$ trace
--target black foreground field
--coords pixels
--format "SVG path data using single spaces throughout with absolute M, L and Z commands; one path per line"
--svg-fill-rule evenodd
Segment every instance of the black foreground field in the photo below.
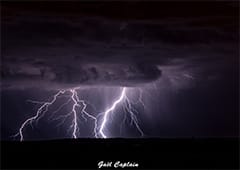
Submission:
M 239 169 L 239 141 L 237 138 L 199 139 L 192 138 L 190 139 L 88 139 L 66 140 L 44 141 L 33 141 L 17 142 L 1 141 L 1 169 L 32 169 L 36 168 L 61 169 L 93 169 L 98 168 L 98 162 L 102 161 L 111 162 L 119 161 L 124 162 L 135 162 L 139 164 L 138 169 L 155 169 L 159 168 L 170 169 L 182 168 L 186 169 L 205 168 L 228 169 Z

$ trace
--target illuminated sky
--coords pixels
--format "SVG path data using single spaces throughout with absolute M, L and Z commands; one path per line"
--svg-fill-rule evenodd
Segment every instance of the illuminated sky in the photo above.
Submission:
M 91 103 L 95 108 L 89 106 L 88 111 L 96 113 L 105 111 L 120 94 L 122 87 L 130 89 L 128 95 L 132 102 L 136 102 L 140 95 L 139 88 L 142 92 L 144 107 L 140 105 L 135 106 L 139 113 L 139 123 L 147 137 L 179 137 L 202 136 L 238 136 L 238 69 L 239 21 L 237 3 L 232 2 L 228 3 L 221 2 L 175 3 L 154 2 L 150 3 L 138 2 L 125 2 L 121 3 L 113 2 L 100 3 L 72 2 L 61 2 L 11 3 L 3 2 L 2 7 L 2 16 L 1 20 L 2 30 L 2 63 L 1 67 L 2 83 L 1 93 L 2 97 L 1 113 L 2 121 L 1 126 L 3 139 L 12 139 L 8 137 L 16 133 L 23 122 L 35 113 L 40 106 L 26 101 L 30 99 L 40 101 L 48 101 L 59 90 L 68 90 L 79 86 L 82 90 L 78 90 L 78 96 Z M 28 130 L 29 139 L 46 139 L 67 137 L 63 131 L 64 127 L 57 132 L 54 124 L 41 121 L 34 131 Z M 115 118 L 109 126 L 112 137 L 139 137 L 136 129 L 126 125 L 124 135 L 120 135 L 118 126 L 122 119 L 123 108 L 119 107 L 116 111 Z M 88 128 L 89 124 L 83 125 L 82 137 L 89 137 Z M 58 114 L 63 114 L 72 106 L 68 106 Z M 60 98 L 58 102 L 63 103 L 66 99 Z M 53 106 L 52 111 L 58 107 Z

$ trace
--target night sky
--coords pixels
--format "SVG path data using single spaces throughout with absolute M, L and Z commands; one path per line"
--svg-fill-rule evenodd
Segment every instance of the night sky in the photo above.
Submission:
M 86 111 L 96 114 L 104 111 L 120 94 L 122 87 L 128 87 L 128 98 L 134 103 L 138 102 L 141 90 L 143 105 L 137 104 L 135 108 L 138 112 L 138 120 L 145 137 L 234 137 L 238 136 L 239 106 L 239 6 L 238 2 L 205 1 L 201 2 L 161 2 L 76 2 L 1 2 L 1 90 L 1 139 L 8 140 L 16 140 L 11 136 L 17 133 L 22 123 L 28 118 L 34 115 L 41 105 L 27 101 L 49 101 L 58 90 L 68 90 L 79 86 L 78 94 L 80 98 L 85 100 L 90 104 Z M 63 96 L 51 107 L 46 115 L 36 124 L 30 125 L 23 131 L 27 139 L 43 139 L 68 138 L 72 137 L 66 132 L 69 127 L 69 119 L 62 127 L 56 127 L 57 121 L 48 121 L 48 116 L 67 100 L 67 96 Z M 119 128 L 123 118 L 123 109 L 120 105 L 114 113 L 107 128 L 110 137 L 140 137 L 135 127 L 127 123 L 121 134 Z M 92 122 L 82 122 L 79 127 L 81 132 L 79 137 L 93 137 L 91 133 Z M 57 113 L 61 115 L 68 113 L 71 106 L 66 106 Z

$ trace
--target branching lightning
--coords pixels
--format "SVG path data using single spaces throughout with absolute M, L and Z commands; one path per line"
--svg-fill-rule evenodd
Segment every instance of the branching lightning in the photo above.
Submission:
M 100 133 L 104 139 L 105 138 L 107 137 L 103 131 L 104 131 L 104 127 L 105 127 L 107 122 L 109 113 L 114 110 L 119 103 L 124 99 L 125 95 L 126 88 L 124 87 L 119 98 L 116 100 L 110 108 L 106 110 L 104 114 L 103 121 L 100 128 Z
M 80 99 L 78 92 L 79 88 L 76 88 L 68 90 L 61 90 L 56 93 L 51 101 L 47 102 L 41 102 L 29 100 L 27 101 L 34 103 L 41 104 L 40 108 L 37 111 L 35 115 L 25 120 L 21 125 L 15 137 L 20 136 L 20 141 L 24 141 L 24 132 L 29 125 L 33 126 L 34 121 L 37 124 L 39 120 L 45 116 L 49 112 L 49 108 L 57 101 L 59 97 L 63 96 L 68 97 L 68 100 L 61 105 L 53 112 L 48 115 L 48 120 L 57 121 L 61 121 L 56 126 L 60 126 L 65 123 L 67 119 L 71 119 L 71 122 L 67 131 L 71 131 L 71 137 L 75 139 L 81 137 L 80 134 L 81 129 L 79 127 L 79 123 L 81 123 L 80 118 L 84 119 L 88 124 L 87 120 L 90 119 L 94 121 L 93 130 L 93 134 L 95 138 L 101 137 L 102 138 L 107 138 L 110 136 L 106 134 L 106 129 L 108 128 L 109 118 L 109 114 L 116 114 L 116 108 L 121 106 L 124 111 L 124 117 L 122 121 L 121 128 L 126 121 L 128 115 L 131 120 L 131 126 L 133 123 L 142 137 L 144 134 L 139 124 L 137 117 L 139 113 L 134 106 L 137 102 L 132 104 L 127 94 L 127 88 L 123 87 L 119 96 L 116 100 L 114 100 L 110 106 L 104 111 L 99 114 L 92 114 L 87 111 L 88 103 L 84 100 Z M 64 107 L 69 105 L 70 103 L 72 104 L 70 112 L 63 115 L 56 114 Z M 142 99 L 142 92 L 139 88 L 139 93 L 138 104 L 139 102 L 144 108 L 145 106 Z M 96 110 L 95 105 L 93 110 Z M 78 110 L 78 109 L 80 109 L 80 114 Z M 65 95 L 70 94 L 71 95 Z
M 37 111 L 37 112 L 35 116 L 31 117 L 25 121 L 24 121 L 19 130 L 19 133 L 16 135 L 20 135 L 20 141 L 23 141 L 24 140 L 23 133 L 23 129 L 24 129 L 26 125 L 30 123 L 30 124 L 35 120 L 39 120 L 41 116 L 40 114 L 44 115 L 47 111 L 49 106 L 53 104 L 57 99 L 57 97 L 61 94 L 65 92 L 63 91 L 59 91 L 58 93 L 54 95 L 53 100 L 49 102 L 45 102 Z M 45 111 L 42 110 L 45 108 Z

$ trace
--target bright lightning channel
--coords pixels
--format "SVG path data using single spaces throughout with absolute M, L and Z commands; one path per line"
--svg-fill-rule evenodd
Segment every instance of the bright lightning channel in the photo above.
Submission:
M 137 129 L 142 136 L 143 136 L 143 132 L 140 127 L 138 123 L 137 117 L 135 113 L 139 113 L 134 108 L 126 94 L 127 88 L 123 87 L 120 95 L 106 111 L 102 112 L 103 116 L 101 124 L 100 124 L 98 128 L 98 119 L 99 115 L 95 116 L 91 114 L 86 111 L 87 105 L 85 101 L 80 99 L 77 92 L 78 87 L 73 89 L 67 90 L 61 90 L 54 95 L 52 100 L 49 102 L 42 102 L 30 101 L 35 103 L 42 104 L 40 108 L 37 111 L 35 115 L 31 117 L 24 121 L 19 129 L 18 133 L 13 136 L 20 136 L 20 141 L 24 141 L 24 134 L 23 136 L 24 129 L 26 129 L 28 125 L 32 125 L 34 121 L 38 122 L 48 111 L 49 107 L 55 103 L 58 97 L 59 97 L 67 92 L 71 93 L 70 99 L 59 107 L 54 113 L 55 113 L 71 101 L 73 102 L 72 108 L 70 112 L 68 114 L 64 115 L 56 116 L 58 117 L 52 120 L 56 120 L 63 119 L 63 120 L 59 125 L 63 124 L 64 122 L 67 118 L 72 116 L 72 122 L 68 129 L 72 129 L 71 137 L 75 139 L 78 138 L 80 133 L 78 121 L 79 121 L 79 117 L 77 112 L 77 108 L 81 108 L 81 113 L 82 119 L 83 117 L 85 121 L 87 120 L 85 116 L 86 116 L 94 121 L 94 127 L 93 134 L 94 132 L 94 137 L 97 138 L 100 136 L 103 138 L 107 138 L 108 137 L 104 131 L 105 130 L 109 120 L 109 114 L 114 112 L 114 111 L 118 105 L 122 104 L 122 105 L 125 109 L 125 113 L 129 113 L 130 115 L 131 120 L 131 124 L 134 123 Z M 145 107 L 142 100 L 142 91 L 140 91 L 140 98 L 138 99 L 141 104 Z M 125 114 L 124 119 L 123 122 L 127 119 Z
M 103 131 L 105 126 L 106 126 L 106 125 L 108 118 L 109 113 L 114 110 L 119 103 L 124 99 L 126 89 L 125 86 L 122 90 L 120 97 L 116 100 L 110 108 L 106 110 L 104 114 L 103 121 L 100 128 L 100 134 L 101 134 L 103 138 L 107 138 L 107 137 Z

